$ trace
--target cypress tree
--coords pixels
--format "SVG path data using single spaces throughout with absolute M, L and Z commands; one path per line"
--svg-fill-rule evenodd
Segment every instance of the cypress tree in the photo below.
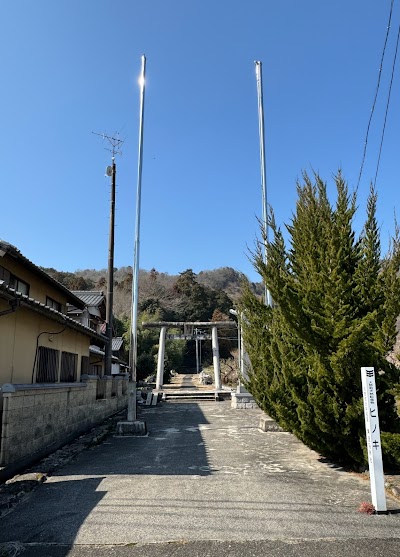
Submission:
M 376 220 L 376 192 L 371 188 L 367 206 L 367 217 L 362 234 L 356 239 L 352 222 L 356 211 L 356 195 L 350 195 L 340 170 L 335 178 L 336 202 L 333 207 L 328 198 L 326 183 L 316 174 L 313 182 L 307 174 L 303 174 L 303 184 L 297 183 L 298 198 L 294 215 L 286 227 L 289 237 L 288 247 L 271 211 L 269 223 L 273 235 L 270 242 L 264 238 L 253 255 L 253 263 L 272 294 L 274 306 L 268 309 L 251 293 L 250 288 L 245 288 L 239 305 L 243 315 L 244 338 L 252 366 L 248 387 L 263 409 L 283 426 L 294 433 L 309 446 L 335 461 L 352 465 L 365 463 L 365 447 L 360 367 L 373 365 L 377 371 L 378 392 L 381 429 L 387 432 L 399 432 L 399 421 L 390 389 L 399 380 L 398 371 L 385 357 L 394 344 L 396 318 L 400 311 L 400 281 L 397 275 L 400 264 L 400 253 L 397 229 L 390 253 L 381 265 L 379 231 Z M 267 264 L 262 254 L 265 241 L 267 245 Z

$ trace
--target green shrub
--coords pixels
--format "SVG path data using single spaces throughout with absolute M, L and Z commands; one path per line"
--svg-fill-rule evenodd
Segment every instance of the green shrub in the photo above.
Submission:
M 391 466 L 400 467 L 400 433 L 381 432 L 381 438 L 382 448 L 384 463 Z
M 154 356 L 145 352 L 143 352 L 137 356 L 137 380 L 143 380 L 148 376 L 154 374 L 156 370 Z

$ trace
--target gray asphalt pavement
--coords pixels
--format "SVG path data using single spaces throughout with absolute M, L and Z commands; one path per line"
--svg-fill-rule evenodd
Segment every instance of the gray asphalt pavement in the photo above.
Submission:
M 370 516 L 356 512 L 361 502 L 370 500 L 369 485 L 365 480 L 320 461 L 317 454 L 305 447 L 290 434 L 282 432 L 261 433 L 257 427 L 260 410 L 232 410 L 228 402 L 167 403 L 143 410 L 142 418 L 146 419 L 151 434 L 147 437 L 110 437 L 102 444 L 81 454 L 75 461 L 61 469 L 1 521 L 0 542 L 18 541 L 23 544 L 25 556 L 83 557 L 108 555 L 154 557 L 189 555 L 189 557 L 219 555 L 274 556 L 347 555 L 357 549 L 365 556 L 400 555 L 400 515 Z M 388 500 L 389 507 L 396 510 L 400 504 L 394 500 Z
M 400 553 L 400 540 L 372 540 L 349 539 L 345 540 L 263 540 L 240 542 L 203 541 L 180 543 L 161 543 L 118 546 L 80 545 L 69 546 L 55 545 L 35 545 L 21 546 L 21 557 L 134 557 L 320 557 L 349 557 L 359 552 L 364 557 L 397 557 Z

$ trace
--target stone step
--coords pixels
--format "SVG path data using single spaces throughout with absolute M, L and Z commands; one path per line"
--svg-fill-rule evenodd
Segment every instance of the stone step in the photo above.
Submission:
M 164 398 L 167 400 L 178 400 L 182 401 L 193 400 L 200 400 L 204 401 L 209 400 L 214 401 L 218 400 L 218 396 L 212 395 L 168 395 Z
M 193 389 L 189 390 L 181 389 L 170 389 L 163 391 L 163 397 L 167 400 L 175 399 L 206 400 L 217 400 L 219 397 L 218 392 L 209 390 L 199 390 Z

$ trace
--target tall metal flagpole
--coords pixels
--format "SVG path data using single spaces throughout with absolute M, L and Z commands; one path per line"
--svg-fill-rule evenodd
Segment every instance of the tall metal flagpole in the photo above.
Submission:
M 136 391 L 137 375 L 137 344 L 138 298 L 138 283 L 139 263 L 140 241 L 140 221 L 141 199 L 142 164 L 143 156 L 143 132 L 144 114 L 146 58 L 143 54 L 141 58 L 142 64 L 140 82 L 140 114 L 139 133 L 138 168 L 136 206 L 136 222 L 135 233 L 134 256 L 132 294 L 131 317 L 131 342 L 129 358 L 129 362 L 132 373 L 132 396 L 128 396 L 128 422 L 136 420 L 137 416 Z
M 263 93 L 262 80 L 262 61 L 255 61 L 255 67 L 257 84 L 258 104 L 259 129 L 260 149 L 261 184 L 262 188 L 262 206 L 263 218 L 264 238 L 265 236 L 264 245 L 264 258 L 266 264 L 267 262 L 268 225 L 268 206 L 267 197 L 266 174 L 265 152 L 264 129 Z M 273 305 L 270 293 L 266 285 L 265 286 L 265 304 L 269 306 Z

